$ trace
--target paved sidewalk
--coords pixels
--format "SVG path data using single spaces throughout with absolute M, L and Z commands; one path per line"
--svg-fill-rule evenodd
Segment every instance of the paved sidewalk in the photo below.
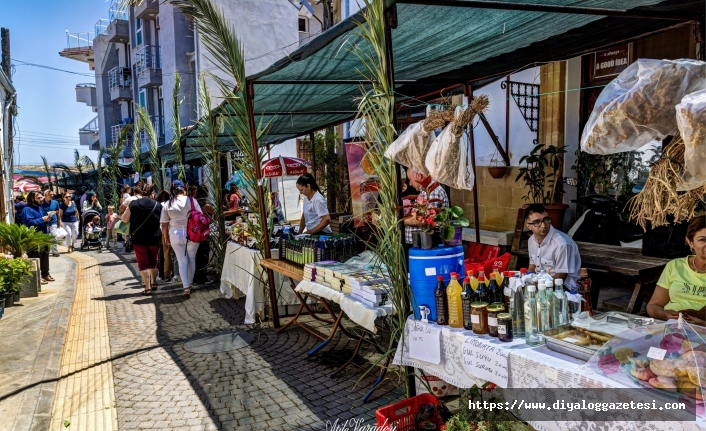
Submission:
M 0 322 L 0 430 L 39 430 L 44 431 L 48 429 L 53 399 L 56 391 L 62 350 L 75 288 L 76 264 L 71 258 L 63 257 L 50 257 L 50 271 L 56 281 L 42 286 L 42 292 L 36 298 L 24 298 L 14 307 L 6 308 L 5 313 Z

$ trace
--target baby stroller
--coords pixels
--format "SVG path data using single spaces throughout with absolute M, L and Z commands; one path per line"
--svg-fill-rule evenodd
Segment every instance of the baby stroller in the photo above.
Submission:
M 105 228 L 96 229 L 89 225 L 96 216 L 100 217 L 99 212 L 95 210 L 87 210 L 81 215 L 83 227 L 82 239 L 80 247 L 83 251 L 85 247 L 89 250 L 93 247 L 98 247 L 98 251 L 102 250 L 101 235 L 104 232 Z

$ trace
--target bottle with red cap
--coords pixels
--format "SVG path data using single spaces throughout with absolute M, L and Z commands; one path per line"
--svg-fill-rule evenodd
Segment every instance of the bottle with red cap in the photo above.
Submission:
M 472 330 L 471 313 L 471 304 L 474 299 L 474 293 L 470 283 L 470 277 L 465 277 L 463 281 L 463 289 L 461 293 L 462 306 L 463 312 L 463 325 L 464 329 L 468 330 Z
M 477 302 L 485 302 L 489 303 L 489 293 L 486 287 L 486 281 L 484 276 L 480 275 L 478 278 L 479 284 L 477 291 L 476 289 L 476 294 Z
M 446 286 L 443 279 L 442 275 L 437 276 L 438 283 L 435 292 L 436 316 L 436 321 L 438 325 L 448 325 L 448 301 L 446 293 Z

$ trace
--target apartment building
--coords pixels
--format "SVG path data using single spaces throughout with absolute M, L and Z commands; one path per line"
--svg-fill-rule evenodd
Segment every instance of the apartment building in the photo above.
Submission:
M 136 6 L 125 9 L 119 8 L 119 1 L 115 0 L 108 9 L 108 18 L 97 20 L 93 32 L 67 34 L 67 48 L 60 52 L 61 57 L 84 62 L 95 72 L 95 82 L 76 85 L 76 100 L 89 106 L 97 114 L 79 132 L 81 143 L 95 150 L 117 144 L 121 131 L 131 129 L 134 122 L 136 104 L 145 107 L 149 114 L 161 145 L 169 144 L 173 135 L 172 113 L 174 109 L 172 99 L 176 72 L 181 76 L 179 119 L 182 127 L 193 124 L 200 116 L 198 105 L 198 75 L 218 74 L 189 19 L 170 3 L 153 0 L 143 0 Z M 233 24 L 246 49 L 246 70 L 249 75 L 264 69 L 308 41 L 312 34 L 330 26 L 332 18 L 330 1 L 266 0 L 213 0 Z M 220 103 L 220 99 L 214 98 L 214 103 Z M 147 150 L 143 141 L 142 152 Z

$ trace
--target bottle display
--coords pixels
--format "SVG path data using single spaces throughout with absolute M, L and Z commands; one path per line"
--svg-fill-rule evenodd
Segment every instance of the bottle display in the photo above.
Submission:
M 463 289 L 461 295 L 463 314 L 463 327 L 468 330 L 472 330 L 471 313 L 471 304 L 473 301 L 474 293 L 470 285 L 470 281 L 469 277 L 464 277 Z
M 510 308 L 510 300 L 512 292 L 509 286 L 509 279 L 512 275 L 511 276 L 512 272 L 505 271 L 503 275 L 503 282 L 501 286 L 501 289 L 503 293 L 503 301 L 506 311 L 509 312 Z
M 499 285 L 496 280 L 496 277 L 492 276 L 490 278 L 490 282 L 488 286 L 488 302 L 491 303 L 498 302 L 502 302 L 502 294 Z
M 562 279 L 555 279 L 555 291 L 554 293 L 557 299 L 557 317 L 558 319 L 557 326 L 561 326 L 570 323 L 569 314 L 568 299 L 564 291 Z
M 537 285 L 538 290 L 536 299 L 537 305 L 537 312 L 538 328 L 539 332 L 544 332 L 550 329 L 549 318 L 549 303 L 546 294 L 546 288 L 544 280 L 539 280 Z
M 585 300 L 581 302 L 581 311 L 587 311 L 591 317 L 593 313 L 591 297 L 591 287 L 592 281 L 588 276 L 588 272 L 586 268 L 580 268 L 580 278 L 577 282 L 579 288 L 579 292 Z
M 478 283 L 478 288 L 476 291 L 476 297 L 479 302 L 488 302 L 488 290 L 486 286 L 486 281 L 484 276 L 483 275 L 479 275 L 478 279 L 479 285 Z
M 446 289 L 448 304 L 448 323 L 450 327 L 459 328 L 463 328 L 463 314 L 461 296 L 462 287 L 458 281 L 458 274 L 454 272 L 455 273 L 451 273 L 451 279 Z
M 545 295 L 548 305 L 548 328 L 550 329 L 554 328 L 558 326 L 556 321 L 555 314 L 555 309 L 557 306 L 556 297 L 554 294 L 554 286 L 552 281 L 545 281 L 545 288 L 546 290 Z
M 510 313 L 512 317 L 513 327 L 513 332 L 515 336 L 521 337 L 525 337 L 525 330 L 524 326 L 525 322 L 524 311 L 524 293 L 521 285 L 516 290 L 512 292 L 510 307 Z M 520 277 L 518 273 L 515 277 L 519 280 Z
M 448 325 L 448 301 L 446 293 L 446 286 L 443 279 L 443 276 L 438 276 L 437 278 L 438 282 L 435 291 L 436 319 L 437 325 Z
M 544 339 L 543 334 L 539 331 L 538 306 L 536 295 L 537 288 L 531 284 L 527 286 L 526 299 L 524 306 L 525 334 L 525 339 L 527 344 L 533 346 L 538 346 L 544 344 Z

